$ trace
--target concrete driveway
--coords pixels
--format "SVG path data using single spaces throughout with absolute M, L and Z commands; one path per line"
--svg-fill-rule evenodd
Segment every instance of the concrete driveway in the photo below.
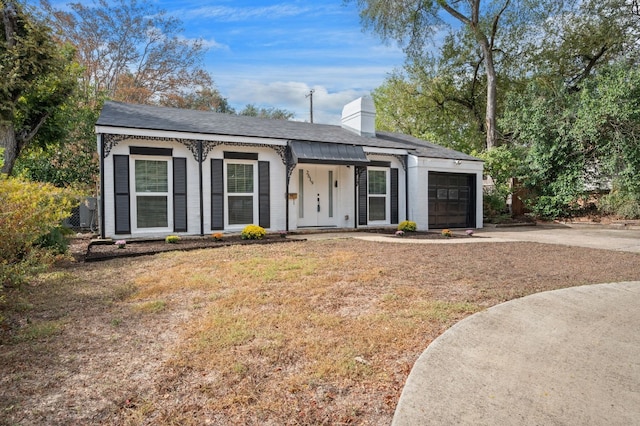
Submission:
M 333 232 L 316 232 L 310 231 L 288 236 L 288 238 L 312 240 L 325 239 L 353 238 L 365 240 L 404 244 L 460 244 L 498 242 L 515 242 L 519 241 L 549 244 L 555 244 L 640 253 L 640 229 L 620 229 L 611 227 L 589 226 L 578 226 L 572 227 L 557 225 L 547 226 L 539 225 L 501 228 L 489 227 L 475 231 L 476 238 L 444 239 L 421 239 L 397 238 L 390 235 L 356 231 L 340 230 Z M 463 232 L 456 229 L 455 232 Z
M 414 365 L 405 385 L 394 416 L 393 425 L 640 425 L 640 281 L 579 287 L 540 293 L 507 302 L 466 318 L 449 329 L 429 346 Z
M 576 287 L 541 293 L 503 303 L 471 316 L 456 324 L 431 343 L 416 362 L 406 382 L 394 416 L 393 426 L 417 425 L 640 425 L 640 281 Z M 535 226 L 512 228 L 488 228 L 477 232 L 478 238 L 468 239 L 476 242 L 525 241 L 640 253 L 640 230 L 617 229 L 608 227 L 588 227 Z
M 621 251 L 635 252 L 640 253 L 640 229 L 623 229 L 593 225 L 571 226 L 546 226 L 532 226 L 497 228 L 485 228 L 476 232 L 476 235 L 508 241 L 521 241 L 574 246 Z

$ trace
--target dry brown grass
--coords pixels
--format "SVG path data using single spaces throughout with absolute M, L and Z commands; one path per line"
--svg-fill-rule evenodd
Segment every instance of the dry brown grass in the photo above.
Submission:
M 357 240 L 328 240 L 304 243 L 233 247 L 72 266 L 41 276 L 29 286 L 10 294 L 17 308 L 6 312 L 13 335 L 6 334 L 0 350 L 0 416 L 6 423 L 65 424 L 76 423 L 149 424 L 389 424 L 403 384 L 416 358 L 436 336 L 464 317 L 497 303 L 540 291 L 577 285 L 639 279 L 640 255 L 560 246 L 520 243 L 452 245 L 416 245 L 366 242 Z

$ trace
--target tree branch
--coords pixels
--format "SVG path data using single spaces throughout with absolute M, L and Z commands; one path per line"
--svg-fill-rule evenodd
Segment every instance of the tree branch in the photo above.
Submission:
M 466 25 L 472 26 L 472 22 L 471 19 L 465 16 L 458 11 L 446 2 L 447 1 L 442 0 L 438 0 L 438 4 L 448 13 L 452 16 Z
M 490 38 L 490 48 L 493 49 L 494 47 L 495 37 L 497 33 L 499 20 L 508 7 L 510 3 L 510 0 L 506 0 L 503 6 L 499 12 L 494 18 L 493 20 Z

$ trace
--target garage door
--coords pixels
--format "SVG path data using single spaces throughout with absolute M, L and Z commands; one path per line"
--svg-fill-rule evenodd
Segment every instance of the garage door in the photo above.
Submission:
M 429 218 L 429 229 L 460 228 L 475 227 L 476 222 L 475 213 L 475 175 L 471 174 L 443 173 L 439 172 L 429 172 L 428 198 Z

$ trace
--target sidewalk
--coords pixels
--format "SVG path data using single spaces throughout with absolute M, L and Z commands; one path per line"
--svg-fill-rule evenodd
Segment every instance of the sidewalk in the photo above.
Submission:
M 536 294 L 501 304 L 467 318 L 452 327 L 432 343 L 419 358 L 409 376 L 396 410 L 393 425 L 621 425 L 640 424 L 640 285 L 640 281 L 577 287 Z

